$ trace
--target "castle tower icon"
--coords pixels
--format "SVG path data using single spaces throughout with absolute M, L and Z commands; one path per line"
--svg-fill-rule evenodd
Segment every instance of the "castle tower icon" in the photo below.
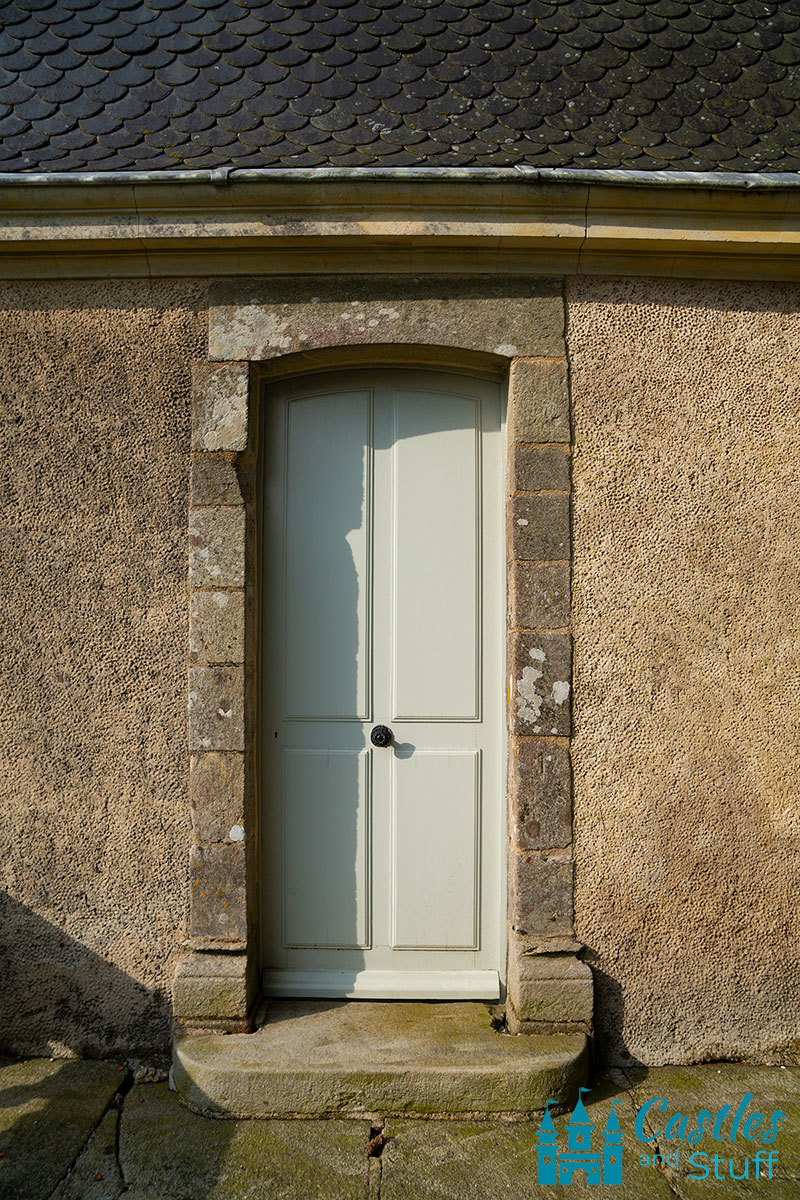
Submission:
M 568 1138 L 567 1151 L 559 1151 L 557 1143 L 557 1133 L 549 1111 L 551 1100 L 547 1101 L 546 1109 L 537 1134 L 538 1181 L 540 1185 L 570 1184 L 575 1171 L 585 1170 L 589 1185 L 607 1185 L 622 1184 L 622 1132 L 615 1114 L 615 1107 L 620 1101 L 614 1100 L 603 1133 L 603 1146 L 601 1151 L 592 1151 L 592 1134 L 595 1127 L 590 1120 L 582 1096 L 590 1090 L 582 1087 L 574 1110 L 566 1125 Z
M 620 1101 L 614 1100 L 603 1134 L 603 1181 L 605 1185 L 622 1184 L 622 1132 L 615 1114 L 615 1107 Z
M 538 1180 L 539 1185 L 558 1184 L 558 1164 L 557 1133 L 549 1112 L 549 1107 L 552 1101 L 548 1099 L 546 1103 L 546 1109 L 537 1134 Z

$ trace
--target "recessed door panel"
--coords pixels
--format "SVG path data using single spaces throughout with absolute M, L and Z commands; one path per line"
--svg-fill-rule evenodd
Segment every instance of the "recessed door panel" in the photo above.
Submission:
M 282 780 L 283 833 L 283 921 L 285 946 L 297 947 L 365 948 L 369 940 L 369 758 L 366 751 L 284 750 Z
M 370 394 L 369 390 L 296 398 L 288 404 L 286 431 L 285 542 L 285 716 L 292 718 L 366 718 L 369 680 L 369 606 L 370 553 L 369 504 L 370 482 Z
M 409 760 L 397 759 L 394 765 L 392 795 L 393 823 L 392 852 L 393 896 L 393 946 L 398 949 L 477 950 L 480 858 L 480 767 L 478 750 L 418 750 Z
M 265 414 L 261 758 L 263 762 L 262 874 L 265 983 L 267 994 L 497 999 L 505 956 L 504 837 L 504 579 L 500 386 L 453 373 L 365 369 L 283 382 L 268 389 Z M 380 724 L 390 729 L 390 738 L 371 738 Z
M 400 387 L 394 393 L 394 451 L 395 593 L 394 686 L 393 719 L 419 720 L 475 719 L 478 714 L 479 631 L 480 443 L 480 404 L 475 398 Z

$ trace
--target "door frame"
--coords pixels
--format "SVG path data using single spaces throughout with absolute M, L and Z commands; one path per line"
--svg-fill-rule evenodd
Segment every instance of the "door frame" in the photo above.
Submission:
M 508 962 L 506 1016 L 514 1031 L 590 1030 L 592 1014 L 592 976 L 573 930 L 572 802 L 569 739 L 571 729 L 570 534 L 570 410 L 561 282 L 540 277 L 410 277 L 400 275 L 227 281 L 210 284 L 209 360 L 193 365 L 189 564 L 189 786 L 194 842 L 190 852 L 187 958 L 178 964 L 172 1000 L 178 1029 L 248 1029 L 258 1001 L 259 935 L 258 804 L 258 455 L 262 390 L 273 377 L 368 365 L 422 367 L 490 375 L 507 380 L 506 479 L 508 814 Z

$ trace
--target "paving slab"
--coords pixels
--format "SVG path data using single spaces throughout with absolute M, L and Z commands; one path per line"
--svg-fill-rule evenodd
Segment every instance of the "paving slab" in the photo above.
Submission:
M 800 1067 L 762 1067 L 744 1064 L 711 1064 L 700 1066 L 665 1067 L 639 1072 L 633 1077 L 631 1094 L 637 1111 L 657 1097 L 665 1097 L 669 1107 L 663 1112 L 652 1104 L 643 1119 L 649 1136 L 656 1136 L 653 1144 L 642 1151 L 657 1149 L 667 1160 L 665 1172 L 678 1195 L 686 1200 L 708 1196 L 732 1198 L 762 1194 L 777 1199 L 800 1196 Z M 687 1134 L 696 1128 L 700 1111 L 706 1112 L 706 1131 L 696 1144 L 666 1135 L 667 1122 L 677 1113 L 688 1117 Z M 761 1112 L 765 1118 L 758 1129 L 750 1127 L 755 1140 L 748 1140 L 741 1132 L 751 1114 Z M 775 1111 L 785 1114 L 772 1142 L 764 1145 L 761 1138 L 769 1128 Z M 744 1107 L 735 1142 L 731 1138 L 732 1128 L 739 1106 L 749 1094 L 751 1098 Z M 720 1138 L 712 1137 L 715 1118 L 727 1107 L 729 1111 L 720 1124 Z M 775 1152 L 771 1179 L 762 1156 L 770 1151 Z M 757 1176 L 755 1156 L 760 1150 L 762 1154 Z M 714 1163 L 714 1155 L 722 1161 Z M 731 1178 L 746 1175 L 745 1179 Z
M 124 1076 L 115 1063 L 92 1061 L 70 1061 L 39 1058 L 16 1062 L 0 1059 L 0 1196 L 21 1200 L 42 1200 L 50 1196 L 69 1171 L 114 1098 Z
M 501 1197 L 505 1200 L 560 1200 L 584 1197 L 615 1197 L 619 1200 L 675 1200 L 675 1194 L 663 1172 L 650 1166 L 640 1166 L 637 1154 L 624 1150 L 623 1183 L 617 1186 L 589 1185 L 584 1173 L 577 1173 L 570 1185 L 540 1186 L 537 1181 L 537 1119 L 515 1123 L 387 1120 L 386 1126 L 387 1143 L 381 1158 L 381 1200 L 482 1200 Z M 613 1098 L 623 1101 L 616 1111 L 628 1145 L 635 1113 L 623 1086 L 603 1082 L 584 1098 L 589 1119 L 601 1129 L 611 1112 Z M 565 1115 L 553 1117 L 559 1142 L 566 1149 Z
M 712 1200 L 755 1200 L 758 1196 L 766 1200 L 797 1200 L 800 1190 L 797 1181 L 786 1179 L 767 1180 L 766 1176 L 757 1181 L 751 1177 L 748 1181 L 732 1182 L 728 1177 L 722 1180 L 709 1178 L 699 1181 L 692 1181 L 685 1178 L 679 1179 L 670 1176 L 674 1196 L 679 1200 L 702 1200 L 705 1196 Z M 739 1170 L 742 1164 L 735 1161 L 735 1169 Z
M 573 1100 L 587 1072 L 587 1041 L 583 1035 L 513 1035 L 495 1030 L 488 1006 L 475 1003 L 447 1003 L 283 1001 L 271 1003 L 266 1023 L 253 1035 L 195 1035 L 177 1040 L 173 1050 L 174 1078 L 180 1096 L 200 1111 L 227 1115 L 265 1117 L 285 1114 L 519 1112 L 542 1110 L 548 1097 L 563 1101 Z
M 99 1126 L 91 1136 L 68 1174 L 57 1187 L 50 1200 L 118 1200 L 123 1191 L 124 1184 L 116 1156 L 116 1133 L 119 1113 L 115 1105 L 103 1118 Z
M 119 1160 L 126 1186 L 125 1200 L 323 1200 L 366 1200 L 369 1165 L 365 1150 L 370 1134 L 370 1122 L 354 1120 L 316 1120 L 226 1121 L 204 1117 L 186 1109 L 165 1084 L 135 1086 L 125 1100 L 119 1133 Z

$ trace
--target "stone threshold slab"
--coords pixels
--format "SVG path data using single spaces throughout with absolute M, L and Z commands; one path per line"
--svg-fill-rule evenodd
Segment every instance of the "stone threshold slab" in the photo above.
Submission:
M 451 1002 L 271 1001 L 265 1023 L 253 1034 L 200 1034 L 176 1039 L 173 1049 L 174 1084 L 182 1100 L 195 1110 L 216 1116 L 251 1117 L 393 1114 L 519 1114 L 542 1110 L 547 1100 L 571 1105 L 587 1075 L 587 1038 L 583 1035 L 513 1035 L 495 1030 L 489 1005 Z

